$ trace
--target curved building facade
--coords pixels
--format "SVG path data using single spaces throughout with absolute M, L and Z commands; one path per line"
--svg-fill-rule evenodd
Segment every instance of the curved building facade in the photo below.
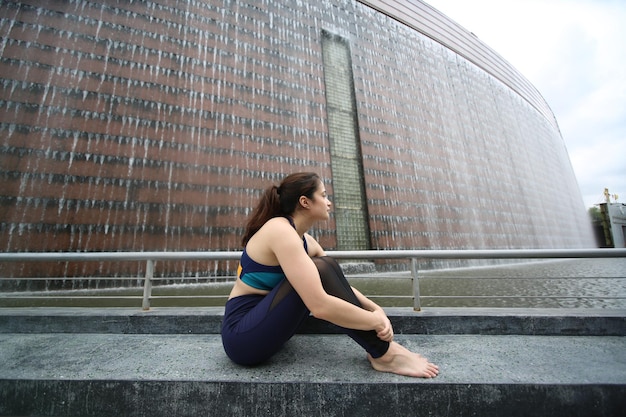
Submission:
M 561 134 L 552 112 L 536 89 L 501 57 L 457 24 L 422 2 L 334 0 L 307 2 L 281 0 L 235 1 L 164 0 L 127 2 L 66 0 L 59 1 L 2 1 L 0 21 L 0 250 L 7 252 L 40 251 L 162 251 L 240 250 L 240 239 L 246 218 L 264 189 L 292 171 L 316 171 L 324 178 L 334 209 L 331 220 L 312 231 L 326 249 L 411 249 L 574 248 L 594 246 L 591 228 Z M 116 274 L 121 272 L 102 265 L 70 266 L 2 265 L 1 275 Z M 163 274 L 189 273 L 199 265 L 173 265 Z

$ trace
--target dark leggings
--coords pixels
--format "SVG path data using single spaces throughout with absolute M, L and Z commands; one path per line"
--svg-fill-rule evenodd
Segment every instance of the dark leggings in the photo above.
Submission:
M 268 359 L 279 350 L 294 335 L 301 324 L 309 315 L 309 311 L 288 280 L 284 280 L 266 295 L 246 295 L 233 298 L 226 303 L 224 319 L 222 326 L 222 340 L 226 353 L 234 362 L 244 365 L 256 365 Z M 362 307 L 336 261 L 329 257 L 317 257 L 312 259 L 319 271 L 323 287 L 327 293 L 356 305 Z M 378 338 L 375 331 L 364 331 L 344 328 L 340 328 L 366 350 L 372 357 L 377 358 L 385 354 L 390 344 Z

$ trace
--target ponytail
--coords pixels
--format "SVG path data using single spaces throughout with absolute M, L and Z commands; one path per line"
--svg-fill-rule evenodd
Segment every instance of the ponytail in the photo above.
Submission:
M 246 231 L 242 239 L 242 245 L 245 246 L 250 238 L 270 219 L 280 215 L 280 197 L 278 193 L 278 187 L 274 185 L 267 189 L 266 189 L 254 211 L 246 226 Z
M 296 173 L 288 176 L 283 180 L 280 186 L 274 185 L 266 189 L 248 221 L 244 235 L 242 239 L 242 245 L 245 246 L 250 238 L 271 218 L 283 216 L 290 216 L 295 212 L 300 196 L 305 196 L 311 199 L 322 181 L 316 173 Z

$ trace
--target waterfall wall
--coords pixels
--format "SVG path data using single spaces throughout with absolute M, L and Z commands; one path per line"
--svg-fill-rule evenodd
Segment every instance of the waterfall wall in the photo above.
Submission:
M 331 165 L 326 84 L 322 46 L 323 33 L 332 34 L 348 46 L 361 162 L 359 181 L 365 195 L 371 249 L 524 248 L 573 248 L 594 246 L 591 228 L 562 137 L 551 112 L 534 89 L 532 97 L 437 40 L 437 34 L 421 32 L 392 15 L 358 1 L 293 2 L 284 0 L 236 1 L 161 0 L 132 2 L 67 0 L 27 2 L 0 1 L 0 251 L 58 251 L 239 250 L 244 223 L 261 192 L 290 172 L 316 170 L 325 180 L 331 198 L 341 170 Z M 0 276 L 29 275 L 119 274 L 117 265 L 28 265 L 0 265 Z M 337 216 L 312 231 L 327 249 L 337 249 Z M 204 265 L 171 265 L 165 274 L 186 273 Z M 458 28 L 455 23 L 432 11 L 420 17 Z M 504 62 L 496 56 L 488 61 L 496 67 Z M 228 271 L 232 265 L 213 267 Z

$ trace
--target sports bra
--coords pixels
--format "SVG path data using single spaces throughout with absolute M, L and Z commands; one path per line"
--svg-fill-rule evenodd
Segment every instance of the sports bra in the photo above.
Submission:
M 286 277 L 280 265 L 270 266 L 261 264 L 251 259 L 244 248 L 238 268 L 237 275 L 245 284 L 257 289 L 270 291 Z M 308 254 L 307 240 L 303 235 L 303 247 Z M 294 229 L 295 225 L 293 221 L 290 217 L 286 217 Z

